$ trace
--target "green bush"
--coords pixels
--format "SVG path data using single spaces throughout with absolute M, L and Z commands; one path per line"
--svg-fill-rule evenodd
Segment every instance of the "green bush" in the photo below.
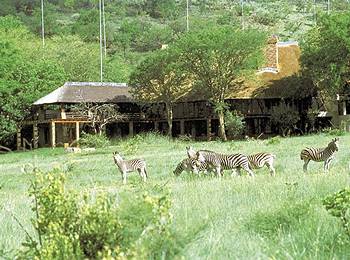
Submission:
M 79 145 L 83 147 L 88 147 L 101 148 L 106 147 L 110 145 L 110 142 L 108 138 L 104 135 L 91 134 L 83 133 L 82 137 L 79 140 Z
M 280 144 L 281 140 L 281 137 L 279 136 L 274 136 L 276 137 L 269 138 L 266 142 L 267 145 L 271 145 Z
M 271 119 L 274 124 L 278 127 L 279 131 L 279 133 L 285 136 L 289 134 L 291 130 L 295 127 L 297 122 L 300 120 L 300 116 L 298 112 L 296 111 L 291 107 L 284 103 L 280 105 L 275 107 L 273 107 L 271 114 Z
M 227 110 L 225 112 L 225 128 L 229 136 L 234 138 L 235 137 L 239 136 L 243 131 L 245 126 L 244 117 L 237 113 L 239 112 L 235 111 L 232 111 L 234 112 Z
M 35 218 L 31 219 L 38 238 L 34 238 L 27 233 L 27 238 L 22 250 L 17 253 L 18 259 L 87 259 L 106 258 L 110 259 L 139 258 L 149 257 L 154 258 L 169 257 L 177 253 L 175 245 L 176 240 L 170 227 L 172 220 L 170 212 L 171 203 L 169 192 L 162 189 L 152 194 L 143 192 L 141 196 L 136 195 L 126 203 L 117 203 L 115 195 L 103 193 L 98 194 L 85 192 L 81 194 L 66 190 L 65 185 L 66 175 L 57 167 L 55 170 L 45 173 L 35 168 L 35 178 L 30 187 L 29 193 L 33 199 L 33 210 Z
M 350 189 L 349 187 L 333 194 L 328 196 L 323 200 L 323 204 L 328 212 L 333 216 L 334 216 L 340 219 L 345 230 L 348 236 L 350 236 Z

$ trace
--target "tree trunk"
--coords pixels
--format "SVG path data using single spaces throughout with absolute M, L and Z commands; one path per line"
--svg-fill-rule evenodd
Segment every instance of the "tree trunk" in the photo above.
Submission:
M 173 108 L 171 103 L 166 103 L 167 120 L 168 126 L 168 136 L 171 137 L 172 137 L 172 129 L 173 113 Z
M 227 141 L 227 139 L 225 131 L 224 113 L 224 112 L 221 108 L 217 113 L 218 113 L 219 121 L 219 136 L 223 141 Z

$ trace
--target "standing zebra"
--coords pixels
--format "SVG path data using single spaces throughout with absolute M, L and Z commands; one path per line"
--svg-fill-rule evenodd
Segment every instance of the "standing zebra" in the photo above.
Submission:
M 326 148 L 314 148 L 312 147 L 303 149 L 301 152 L 300 156 L 301 160 L 304 160 L 304 163 L 303 168 L 304 172 L 307 172 L 307 168 L 308 164 L 311 160 L 318 162 L 320 162 L 324 161 L 324 170 L 325 172 L 329 170 L 330 162 L 333 160 L 335 151 L 338 151 L 339 145 L 339 138 L 335 138 L 330 142 Z
M 183 159 L 177 166 L 173 173 L 175 174 L 173 175 L 179 176 L 183 171 L 190 172 L 194 172 L 195 174 L 199 174 L 200 171 L 204 171 L 205 172 L 210 169 L 209 165 L 205 162 L 203 163 L 199 163 L 199 165 L 196 164 L 198 164 L 195 159 L 189 158 L 185 158 L 187 159 Z
M 114 152 L 113 155 L 114 161 L 117 166 L 122 174 L 123 184 L 126 184 L 127 173 L 129 172 L 138 171 L 138 172 L 140 176 L 143 180 L 145 183 L 147 178 L 146 163 L 143 159 L 124 160 L 118 152 Z
M 261 168 L 266 165 L 266 166 L 270 171 L 271 176 L 274 176 L 275 174 L 275 170 L 273 166 L 274 160 L 276 157 L 274 154 L 262 152 L 263 153 L 259 153 L 247 156 L 249 161 L 250 166 L 252 169 L 256 169 Z
M 212 151 L 204 150 L 200 150 L 195 152 L 192 147 L 187 147 L 187 153 L 189 158 L 196 159 L 197 163 L 201 163 L 205 162 L 209 165 L 215 168 L 218 176 L 222 176 L 222 170 L 232 169 L 232 174 L 236 174 L 236 172 L 240 173 L 241 168 L 248 172 L 251 177 L 254 177 L 254 173 L 252 171 L 249 166 L 249 161 L 247 156 L 239 153 L 230 155 L 220 154 Z

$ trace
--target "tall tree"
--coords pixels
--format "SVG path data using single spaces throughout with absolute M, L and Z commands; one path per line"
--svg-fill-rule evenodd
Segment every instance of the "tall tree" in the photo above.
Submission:
M 350 82 L 350 36 L 349 32 L 350 24 L 350 13 L 338 13 L 327 16 L 321 16 L 316 27 L 307 34 L 306 40 L 303 46 L 303 50 L 301 58 L 303 71 L 306 76 L 310 77 L 317 88 L 324 97 L 332 96 L 344 90 L 345 85 Z
M 170 49 L 160 50 L 156 51 L 141 63 L 131 75 L 130 80 L 130 85 L 132 89 L 132 92 L 136 99 L 143 102 L 151 102 L 164 103 L 165 105 L 167 119 L 169 128 L 168 129 L 168 135 L 171 136 L 172 134 L 173 107 L 174 103 L 189 92 L 191 88 L 191 83 L 188 79 L 185 73 L 183 73 L 181 63 L 178 62 L 179 55 L 176 49 L 168 48 Z
M 251 75 L 256 71 L 263 60 L 263 55 L 262 48 L 266 40 L 265 34 L 254 30 L 247 30 L 243 31 L 224 26 L 210 28 L 195 32 L 188 33 L 184 37 L 179 39 L 176 46 L 181 54 L 181 59 L 185 66 L 186 73 L 193 79 L 195 88 L 203 98 L 207 98 L 214 103 L 218 116 L 220 125 L 219 130 L 219 134 L 222 139 L 226 140 L 224 113 L 224 104 L 225 98 L 229 92 L 234 91 L 241 85 L 245 76 Z

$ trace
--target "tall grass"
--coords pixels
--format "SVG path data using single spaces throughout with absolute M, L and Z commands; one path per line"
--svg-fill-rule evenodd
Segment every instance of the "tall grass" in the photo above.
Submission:
M 176 235 L 176 244 L 178 255 L 186 258 L 227 259 L 237 258 L 242 259 L 270 258 L 287 259 L 347 259 L 350 255 L 350 243 L 337 220 L 328 214 L 322 205 L 322 200 L 325 196 L 349 185 L 349 161 L 350 149 L 346 144 L 350 142 L 350 135 L 340 136 L 340 148 L 331 166 L 330 174 L 323 174 L 323 164 L 310 162 L 308 175 L 302 172 L 302 162 L 298 156 L 304 146 L 326 146 L 333 136 L 328 133 L 304 137 L 280 138 L 273 140 L 260 140 L 224 142 L 194 142 L 174 140 L 155 134 L 140 135 L 133 138 L 114 141 L 113 146 L 97 149 L 95 153 L 65 154 L 62 148 L 50 149 L 40 149 L 32 152 L 4 154 L 0 158 L 0 244 L 0 254 L 19 248 L 25 234 L 10 214 L 14 214 L 27 230 L 31 232 L 29 220 L 31 216 L 30 202 L 26 191 L 31 177 L 21 171 L 22 166 L 29 163 L 48 170 L 58 164 L 63 164 L 69 167 L 68 185 L 70 189 L 117 192 L 122 198 L 133 198 L 139 189 L 150 190 L 165 185 L 171 188 L 173 205 L 172 212 L 174 217 L 173 228 Z M 231 178 L 228 172 L 222 179 L 206 176 L 198 177 L 183 173 L 178 179 L 172 175 L 172 171 L 180 160 L 186 157 L 186 148 L 190 144 L 196 149 L 208 149 L 225 153 L 239 152 L 248 154 L 263 151 L 276 153 L 276 177 L 269 176 L 267 168 L 257 170 L 255 180 L 246 176 Z M 112 152 L 117 150 L 127 159 L 142 157 L 147 161 L 150 178 L 147 184 L 141 184 L 138 174 L 129 174 L 127 185 L 122 185 L 120 174 L 113 163 Z

